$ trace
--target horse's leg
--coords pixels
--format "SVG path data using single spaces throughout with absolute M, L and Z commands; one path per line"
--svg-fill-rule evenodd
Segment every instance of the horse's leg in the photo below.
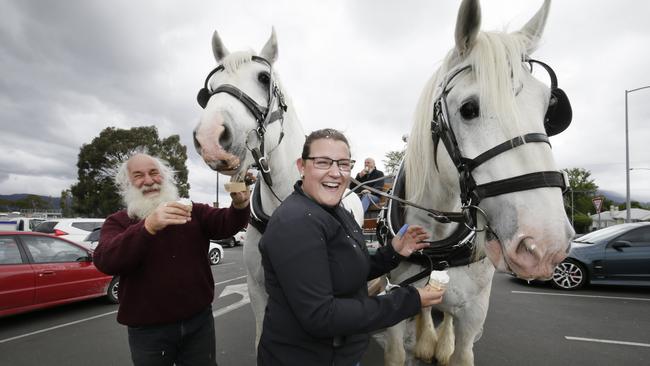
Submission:
M 442 366 L 444 365 L 448 365 L 450 358 L 454 351 L 455 335 L 453 325 L 453 316 L 450 314 L 445 312 L 442 322 L 438 328 L 438 338 L 435 350 L 435 354 L 438 365 Z
M 437 339 L 436 332 L 431 313 L 431 307 L 425 307 L 427 308 L 422 308 L 420 313 L 416 319 L 416 337 L 417 341 L 414 350 L 415 357 L 429 363 L 432 361 L 436 347 Z
M 459 366 L 469 366 L 474 365 L 473 345 L 478 339 L 482 333 L 485 320 L 487 315 L 491 285 L 487 285 L 474 299 L 470 299 L 463 308 L 459 309 L 454 315 L 454 327 L 456 339 L 455 345 L 455 349 L 450 359 L 450 365 Z
M 243 250 L 244 263 L 247 271 L 247 283 L 249 295 L 256 325 L 255 352 L 258 346 L 262 331 L 263 320 L 268 297 L 264 285 L 264 276 L 263 269 L 261 265 L 261 255 L 258 248 L 259 240 L 261 236 L 255 229 L 249 228 L 245 244 Z
M 407 321 L 405 320 L 385 330 L 384 361 L 385 366 L 402 366 L 405 364 L 406 356 L 404 345 L 404 336 L 406 329 Z

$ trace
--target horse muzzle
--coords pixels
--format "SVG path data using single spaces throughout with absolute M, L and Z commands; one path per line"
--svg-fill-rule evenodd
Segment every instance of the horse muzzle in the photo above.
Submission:
M 566 257 L 567 253 L 564 248 L 556 248 L 545 243 L 540 242 L 529 236 L 516 239 L 510 242 L 502 243 L 497 240 L 492 240 L 486 243 L 486 252 L 498 271 L 515 273 L 517 277 L 528 280 L 537 279 L 547 279 L 551 277 L 556 266 L 559 263 Z

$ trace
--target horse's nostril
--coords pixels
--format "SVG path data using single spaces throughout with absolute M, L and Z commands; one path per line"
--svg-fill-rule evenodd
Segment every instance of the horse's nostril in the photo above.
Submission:
M 220 136 L 219 137 L 219 144 L 224 150 L 229 151 L 230 148 L 233 142 L 233 136 L 231 130 L 231 128 L 227 125 L 223 125 L 224 129 Z

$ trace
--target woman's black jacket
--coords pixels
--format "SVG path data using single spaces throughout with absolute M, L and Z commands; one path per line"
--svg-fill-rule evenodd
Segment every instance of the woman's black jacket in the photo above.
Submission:
M 321 206 L 303 193 L 299 183 L 295 185 L 295 190 L 274 213 L 260 242 L 266 289 L 269 297 L 264 319 L 262 335 L 258 349 L 258 365 L 354 365 L 360 360 L 368 345 L 369 333 L 395 324 L 418 313 L 420 306 L 419 294 L 413 286 L 398 288 L 383 296 L 368 297 L 367 281 L 386 273 L 397 266 L 402 257 L 394 251 L 391 244 L 381 248 L 373 255 L 369 255 L 361 230 L 350 213 L 340 206 L 333 208 Z

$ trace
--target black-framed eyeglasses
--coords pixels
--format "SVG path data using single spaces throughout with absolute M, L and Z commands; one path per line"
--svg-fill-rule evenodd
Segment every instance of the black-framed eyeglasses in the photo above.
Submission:
M 312 160 L 315 168 L 325 170 L 330 169 L 333 163 L 336 163 L 339 169 L 343 172 L 350 172 L 354 166 L 356 160 L 348 159 L 343 159 L 335 160 L 325 157 L 307 157 L 302 160 Z

